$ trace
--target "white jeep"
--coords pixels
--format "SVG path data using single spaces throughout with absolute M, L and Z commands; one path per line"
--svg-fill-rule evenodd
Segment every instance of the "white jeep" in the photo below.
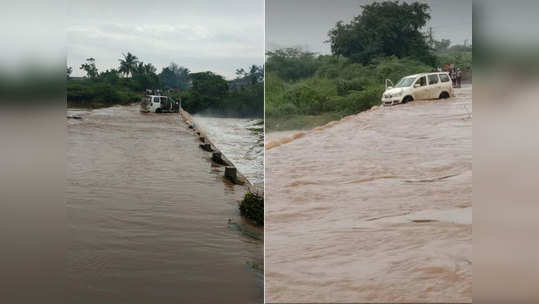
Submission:
M 454 96 L 451 78 L 447 72 L 433 72 L 431 73 L 423 73 L 414 75 L 404 76 L 394 87 L 392 81 L 388 79 L 386 81 L 386 89 L 381 98 L 383 105 L 392 105 L 400 103 L 404 103 L 415 100 L 447 98 Z M 392 85 L 387 85 L 389 81 Z
M 175 113 L 179 112 L 179 108 L 181 107 L 181 103 L 166 96 L 156 95 L 147 95 L 142 101 L 140 105 L 140 112 L 165 113 Z

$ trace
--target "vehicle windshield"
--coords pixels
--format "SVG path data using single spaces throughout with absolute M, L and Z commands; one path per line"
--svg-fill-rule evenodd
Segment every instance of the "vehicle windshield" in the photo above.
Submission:
M 404 78 L 403 78 L 394 86 L 398 88 L 401 87 L 408 87 L 412 85 L 416 78 L 417 77 L 406 77 Z

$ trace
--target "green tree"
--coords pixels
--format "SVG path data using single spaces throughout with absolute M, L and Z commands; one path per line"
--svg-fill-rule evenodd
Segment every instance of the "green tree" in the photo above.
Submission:
M 466 44 L 462 45 L 454 45 L 448 48 L 448 51 L 453 52 L 471 52 L 472 50 L 472 46 L 471 44 L 467 45 Z
M 241 69 L 236 69 L 235 75 L 236 73 L 236 79 L 240 79 L 244 77 L 248 74 L 243 68 L 239 68 Z
M 319 66 L 314 53 L 305 51 L 298 48 L 285 48 L 267 52 L 266 64 L 266 68 L 268 72 L 276 73 L 281 79 L 294 81 L 303 78 L 311 77 L 316 71 Z
M 263 82 L 264 78 L 264 66 L 251 65 L 248 72 L 244 68 L 236 69 L 236 78 L 230 82 L 235 90 L 236 89 L 245 87 L 247 85 L 253 85 L 257 83 Z
M 98 74 L 99 74 L 95 64 L 95 59 L 93 58 L 87 58 L 85 63 L 81 65 L 80 69 L 85 71 L 87 75 L 88 78 L 93 79 L 97 78 Z
M 114 85 L 118 84 L 120 80 L 119 72 L 115 69 L 112 69 L 108 70 L 104 71 L 106 72 L 101 72 L 99 75 L 99 79 L 104 82 Z
M 144 73 L 151 74 L 156 74 L 157 68 L 150 63 L 148 63 L 144 65 L 143 68 Z
M 187 90 L 190 86 L 190 73 L 189 69 L 181 66 L 173 62 L 169 64 L 169 66 L 163 69 L 159 76 L 159 80 L 162 87 L 166 89 L 170 88 L 174 88 L 179 89 L 183 91 Z
M 155 88 L 159 86 L 159 79 L 156 73 L 157 69 L 150 63 L 144 64 L 143 62 L 139 62 L 132 73 L 132 81 L 131 86 L 136 90 L 140 91 L 146 89 L 150 89 Z
M 137 57 L 132 54 L 129 52 L 126 54 L 122 54 L 123 58 L 119 59 L 120 65 L 119 72 L 123 74 L 127 77 L 133 73 L 136 69 L 139 62 Z
M 420 30 L 430 18 L 430 8 L 428 4 L 415 2 L 411 3 L 394 1 L 384 1 L 361 6 L 362 10 L 361 14 L 357 16 L 348 24 L 339 21 L 334 28 L 330 30 L 328 34 L 333 55 L 339 55 L 349 58 L 353 61 L 367 64 L 377 57 L 385 57 L 394 55 L 399 58 L 408 57 L 413 57 L 430 65 L 435 64 L 435 57 L 431 54 L 426 36 Z
M 187 111 L 198 112 L 210 108 L 218 109 L 223 106 L 219 104 L 228 96 L 228 82 L 221 76 L 208 71 L 207 72 L 191 73 L 190 77 L 192 81 L 192 86 L 189 91 L 186 102 L 183 105 Z
M 264 67 L 262 66 L 252 65 L 249 70 L 249 73 L 246 75 L 252 85 L 256 84 L 257 83 L 263 82 L 264 78 Z
M 432 47 L 435 52 L 443 52 L 447 51 L 451 43 L 452 42 L 448 39 L 443 39 L 439 41 L 435 40 L 433 40 L 433 45 Z

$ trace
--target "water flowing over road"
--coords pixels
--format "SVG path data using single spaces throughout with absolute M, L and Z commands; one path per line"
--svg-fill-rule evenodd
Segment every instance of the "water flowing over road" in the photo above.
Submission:
M 283 141 L 270 134 L 266 152 L 266 301 L 274 302 L 471 302 L 472 291 L 472 85 L 456 90 L 456 97 L 445 100 L 418 101 L 391 107 L 379 108 L 345 118 L 339 122 L 307 132 L 289 136 Z
M 233 185 L 223 180 L 223 168 L 211 164 L 211 155 L 198 147 L 198 139 L 177 114 L 142 114 L 137 105 L 91 110 L 69 110 L 67 115 L 80 115 L 82 119 L 68 119 L 67 182 L 66 200 L 70 237 L 68 268 L 70 303 L 261 303 L 263 293 L 262 274 L 252 266 L 262 264 L 263 242 L 242 233 L 238 226 L 247 225 L 239 214 L 237 202 L 245 194 L 245 187 Z
M 263 184 L 264 180 L 264 143 L 263 124 L 261 119 L 238 118 L 224 118 L 194 115 L 193 119 L 202 132 L 206 134 L 220 151 L 225 155 L 252 184 Z

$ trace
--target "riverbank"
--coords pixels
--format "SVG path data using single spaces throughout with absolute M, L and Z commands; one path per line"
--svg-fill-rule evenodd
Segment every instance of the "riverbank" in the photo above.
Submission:
M 272 117 L 266 120 L 266 131 L 269 132 L 285 131 L 294 130 L 305 130 L 313 128 L 317 126 L 325 124 L 331 121 L 340 119 L 343 115 L 339 113 L 335 112 L 329 112 L 316 115 L 296 115 L 277 117 Z

